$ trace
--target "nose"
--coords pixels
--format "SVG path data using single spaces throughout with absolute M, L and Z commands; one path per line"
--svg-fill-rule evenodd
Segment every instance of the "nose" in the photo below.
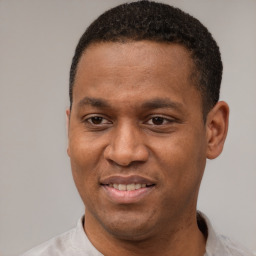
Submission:
M 105 148 L 104 155 L 105 159 L 114 163 L 121 166 L 126 166 L 126 167 L 130 165 L 134 162 L 146 162 L 149 156 L 148 150 L 146 146 L 143 142 L 143 138 L 141 133 L 137 127 L 133 127 L 132 125 L 127 124 L 125 125 L 120 125 L 120 127 L 116 127 L 113 131 L 110 141 L 109 145 Z

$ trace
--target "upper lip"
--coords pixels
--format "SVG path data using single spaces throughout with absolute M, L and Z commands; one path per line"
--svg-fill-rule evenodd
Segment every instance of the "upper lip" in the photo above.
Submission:
M 122 176 L 118 175 L 113 175 L 108 177 L 107 177 L 100 180 L 100 184 L 104 185 L 113 184 L 133 184 L 133 183 L 137 184 L 141 184 L 152 185 L 157 183 L 148 178 L 137 175 Z

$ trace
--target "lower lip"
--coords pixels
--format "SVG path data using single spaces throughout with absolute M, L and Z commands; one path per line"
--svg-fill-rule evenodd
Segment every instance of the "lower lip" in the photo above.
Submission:
M 108 185 L 104 185 L 102 186 L 108 198 L 113 202 L 119 204 L 128 204 L 135 203 L 143 199 L 153 190 L 155 186 L 152 186 L 138 189 L 129 191 L 121 191 L 116 189 L 112 187 L 106 186 Z

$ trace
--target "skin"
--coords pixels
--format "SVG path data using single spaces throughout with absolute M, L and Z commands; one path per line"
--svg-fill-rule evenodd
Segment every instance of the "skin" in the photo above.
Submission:
M 67 110 L 69 144 L 68 149 L 75 184 L 86 207 L 84 229 L 93 245 L 104 255 L 203 255 L 205 250 L 205 238 L 197 227 L 196 216 L 197 197 L 207 158 L 213 159 L 221 153 L 227 132 L 229 111 L 226 102 L 218 102 L 203 122 L 201 96 L 190 78 L 194 66 L 188 51 L 178 44 L 168 44 L 145 41 L 122 43 L 102 43 L 89 46 L 80 60 L 74 85 L 72 110 Z M 130 182 L 134 179 L 146 180 L 151 186 L 135 192 L 118 192 L 106 185 L 112 181 L 119 183 Z

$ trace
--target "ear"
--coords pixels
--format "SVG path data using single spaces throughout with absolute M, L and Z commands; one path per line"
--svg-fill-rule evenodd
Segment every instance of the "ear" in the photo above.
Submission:
M 69 137 L 68 134 L 69 136 L 69 131 L 70 117 L 71 112 L 69 108 L 67 109 L 66 110 L 66 125 L 67 137 Z M 67 154 L 70 155 L 69 143 L 69 139 L 68 139 Z
M 207 158 L 209 159 L 213 159 L 219 156 L 221 153 L 223 149 L 225 140 L 227 135 L 228 128 L 229 112 L 229 108 L 226 102 L 222 101 L 221 101 L 216 104 L 212 110 L 208 113 L 206 122 L 207 138 Z

